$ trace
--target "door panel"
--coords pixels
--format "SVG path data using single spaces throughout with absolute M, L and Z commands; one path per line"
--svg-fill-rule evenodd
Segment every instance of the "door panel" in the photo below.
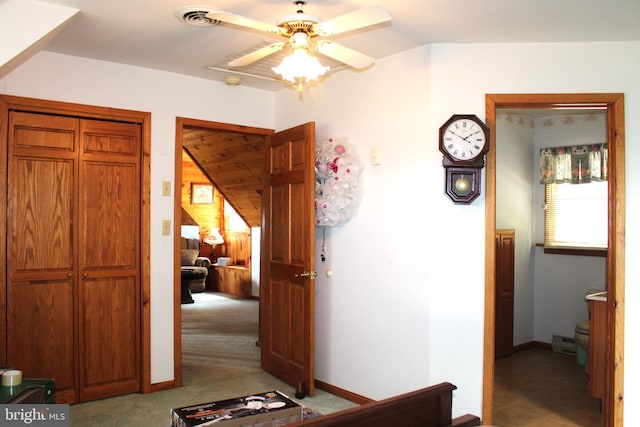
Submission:
M 72 228 L 74 180 L 74 161 L 65 159 L 42 159 L 13 156 L 10 163 L 9 210 L 13 213 L 9 217 L 9 237 L 8 268 L 11 276 L 15 279 L 33 277 L 41 280 L 44 275 L 58 277 L 65 277 L 73 268 L 73 251 Z M 46 191 L 42 188 L 46 182 Z
M 262 368 L 309 395 L 314 395 L 314 277 L 302 277 L 303 273 L 314 271 L 314 195 L 315 157 L 315 127 L 312 122 L 273 135 L 268 145 L 265 160 L 264 224 L 261 293 L 261 318 Z
M 81 329 L 82 333 L 81 362 L 82 371 L 81 378 L 80 397 L 82 401 L 139 391 L 139 360 L 138 351 L 139 343 L 137 313 L 137 292 L 135 278 L 105 278 L 96 280 L 84 279 L 82 288 Z
M 75 247 L 73 229 L 76 205 L 74 196 L 77 170 L 77 153 L 78 121 L 73 118 L 11 112 L 9 118 L 7 194 L 7 333 L 6 357 L 7 363 L 21 369 L 25 378 L 54 377 L 56 382 L 56 398 L 58 402 L 76 401 L 76 332 L 74 328 L 75 290 Z
M 514 308 L 514 282 L 515 250 L 515 230 L 496 230 L 496 253 L 495 257 L 496 261 L 495 314 L 495 359 L 510 356 L 513 352 L 513 330 Z
M 89 184 L 83 187 L 81 208 L 84 226 L 82 236 L 84 242 L 81 263 L 85 272 L 89 270 L 122 269 L 132 269 L 131 274 L 135 274 L 138 236 L 137 232 L 138 228 L 137 221 L 139 207 L 137 203 L 137 177 L 138 173 L 136 165 L 127 165 L 111 164 L 104 162 L 83 162 L 83 181 Z
M 7 350 L 9 363 L 23 371 L 23 378 L 55 378 L 56 396 L 57 403 L 64 396 L 71 398 L 75 397 L 74 352 L 73 301 L 72 280 L 53 281 L 10 282 L 8 299 L 11 303 L 8 306 L 9 325 Z
M 288 326 L 287 306 L 281 303 L 288 301 L 287 296 L 287 290 L 288 284 L 283 281 L 274 280 L 270 282 L 271 288 L 270 298 L 269 302 L 270 310 L 272 314 L 270 319 L 271 327 L 275 330 L 287 330 Z M 288 340 L 286 334 L 270 334 L 269 345 L 271 356 L 274 360 L 271 361 L 271 365 L 280 364 L 284 363 L 287 357 Z
M 140 130 L 136 124 L 81 120 L 82 164 L 80 174 L 80 244 L 79 253 L 81 277 L 79 289 L 80 365 L 82 369 L 80 379 L 80 397 L 82 401 L 140 391 L 140 316 L 139 271 L 138 267 L 140 236 L 139 170 Z

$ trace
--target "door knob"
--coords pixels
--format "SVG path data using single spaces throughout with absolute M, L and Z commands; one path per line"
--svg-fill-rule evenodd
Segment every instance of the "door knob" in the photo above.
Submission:
M 306 272 L 308 271 L 303 271 L 303 272 L 299 274 L 297 273 L 296 272 L 295 277 L 300 278 L 311 278 L 315 279 L 317 277 L 318 273 L 316 271 Z

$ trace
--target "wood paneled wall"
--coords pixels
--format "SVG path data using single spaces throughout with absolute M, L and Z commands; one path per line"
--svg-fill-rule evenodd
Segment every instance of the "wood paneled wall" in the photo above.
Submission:
M 224 206 L 222 195 L 214 185 L 213 204 L 191 204 L 191 186 L 193 183 L 198 184 L 212 184 L 200 169 L 187 154 L 183 150 L 182 173 L 182 184 L 181 193 L 182 207 L 189 215 L 200 227 L 201 236 L 207 235 L 211 229 L 217 228 L 222 230 L 224 224 L 223 211 Z
M 250 234 L 245 232 L 225 232 L 224 236 L 225 240 L 226 255 L 232 259 L 232 264 L 237 265 L 247 265 L 250 259 L 251 253 L 251 241 Z
M 224 218 L 224 198 L 218 189 L 214 186 L 213 204 L 191 204 L 191 184 L 212 184 L 207 177 L 185 151 L 183 151 L 182 166 L 182 177 L 181 200 L 183 210 L 200 226 L 200 236 L 201 240 L 213 229 L 218 228 L 225 239 L 225 243 L 216 247 L 213 254 L 205 253 L 201 255 L 213 257 L 226 256 L 232 258 L 232 264 L 245 265 L 251 254 L 251 243 L 250 232 L 228 232 L 224 230 L 225 223 Z M 186 226 L 187 221 L 183 220 Z

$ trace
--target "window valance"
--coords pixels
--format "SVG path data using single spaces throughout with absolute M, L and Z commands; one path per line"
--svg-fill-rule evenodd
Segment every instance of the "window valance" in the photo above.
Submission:
M 607 166 L 608 158 L 608 144 L 593 144 L 574 146 L 544 148 L 540 150 L 540 184 L 553 184 L 568 183 L 575 184 L 588 183 L 594 181 L 606 181 L 608 178 Z

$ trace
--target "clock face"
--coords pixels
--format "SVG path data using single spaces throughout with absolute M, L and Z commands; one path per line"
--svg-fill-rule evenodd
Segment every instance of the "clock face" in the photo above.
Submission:
M 452 158 L 463 161 L 469 160 L 473 160 L 481 155 L 486 144 L 486 135 L 484 130 L 476 121 L 466 118 L 461 118 L 450 123 L 446 128 L 442 134 L 442 146 Z

